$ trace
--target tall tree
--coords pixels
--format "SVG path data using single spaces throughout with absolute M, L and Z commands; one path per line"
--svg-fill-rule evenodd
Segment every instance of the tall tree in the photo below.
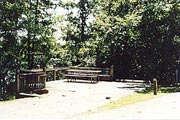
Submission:
M 70 55 L 72 63 L 72 65 L 86 65 L 89 63 L 87 61 L 93 58 L 97 66 L 104 66 L 108 67 L 113 64 L 115 67 L 115 73 L 117 78 L 128 78 L 151 79 L 155 77 L 159 78 L 161 83 L 166 83 L 174 81 L 174 75 L 175 69 L 177 69 L 179 65 L 179 53 L 180 47 L 179 38 L 180 34 L 179 29 L 180 4 L 179 0 L 109 0 L 94 0 L 95 4 L 90 1 L 81 0 L 76 3 L 69 1 L 62 7 L 66 8 L 70 12 L 64 17 L 67 24 L 62 28 L 64 36 L 67 42 L 66 47 L 65 47 Z M 90 19 L 88 19 L 92 14 L 94 21 L 90 23 L 86 22 Z
M 141 51 L 141 62 L 144 65 L 143 70 L 146 71 L 146 74 L 150 74 L 153 77 L 158 77 L 162 83 L 165 82 L 173 82 L 174 78 L 175 69 L 177 69 L 179 64 L 179 52 L 180 48 L 179 39 L 180 33 L 179 29 L 180 25 L 178 21 L 180 14 L 179 15 L 180 10 L 178 6 L 180 5 L 179 1 L 175 0 L 173 1 L 163 0 L 165 1 L 159 0 L 157 1 L 148 1 L 142 14 L 142 21 L 139 28 L 141 32 L 141 36 L 140 40 L 143 44 L 142 48 L 143 47 L 144 51 Z
M 0 6 L 1 10 L 0 18 L 1 16 L 0 27 L 0 37 L 1 41 L 0 46 L 1 51 L 0 53 L 2 58 L 1 59 L 1 70 L 3 71 L 5 70 L 3 69 L 8 69 L 4 71 L 6 71 L 14 68 L 11 66 L 15 66 L 15 60 L 17 59 L 18 49 L 18 30 L 20 30 L 20 25 L 19 27 L 18 21 L 21 15 L 22 11 L 21 7 L 22 2 L 18 1 L 20 2 L 11 1 L 11 0 L 9 1 L 3 1 L 0 3 L 1 7 Z
M 26 67 L 33 68 L 36 64 L 40 64 L 44 67 L 51 56 L 54 43 L 53 32 L 55 31 L 53 28 L 53 23 L 52 12 L 48 12 L 56 6 L 54 1 L 44 0 L 2 0 L 0 3 L 0 59 L 0 100 L 1 98 L 1 87 L 4 86 L 3 90 L 6 92 L 7 85 L 12 81 L 15 81 L 15 70 L 20 68 L 28 68 Z M 44 53 L 41 57 L 43 60 L 35 64 L 37 57 L 33 57 L 34 53 Z M 5 92 L 4 96 L 8 95 Z M 30 64 L 27 64 L 27 60 L 28 62 Z
M 70 1 L 64 3 L 63 6 L 68 12 L 67 12 L 65 20 L 67 23 L 66 22 L 66 27 L 62 29 L 64 36 L 63 36 L 66 40 L 67 46 L 69 46 L 69 53 L 71 57 L 72 66 L 73 65 L 86 65 L 85 58 L 86 60 L 88 59 L 88 55 L 86 55 L 90 50 L 88 46 L 87 48 L 87 42 L 88 44 L 90 37 L 91 39 L 91 24 L 87 21 L 90 20 L 93 14 L 92 13 L 97 2 L 96 0 L 79 0 L 78 2 Z
M 24 56 L 27 58 L 28 64 L 28 68 L 34 68 L 37 64 L 41 64 L 42 66 L 46 66 L 45 65 L 50 58 L 51 54 L 52 54 L 50 50 L 53 48 L 54 41 L 53 34 L 55 30 L 54 28 L 53 30 L 53 19 L 52 15 L 53 13 L 49 11 L 55 7 L 55 4 L 53 2 L 44 0 L 28 0 L 30 1 L 26 1 L 24 8 L 23 14 L 21 19 L 22 23 L 22 31 L 25 31 L 27 34 L 22 37 L 24 37 L 22 41 L 23 49 L 22 51 L 26 51 L 27 56 Z M 41 55 L 43 54 L 42 60 L 38 63 L 36 63 L 36 61 L 39 55 Z M 25 54 L 25 52 L 21 52 L 24 54 Z
M 18 49 L 19 47 L 18 45 L 17 34 L 20 27 L 18 23 L 18 19 L 20 18 L 22 12 L 21 11 L 21 7 L 20 7 L 22 2 L 20 1 L 16 2 L 11 0 L 2 0 L 4 1 L 0 1 L 0 20 L 1 18 L 0 25 L 0 69 L 0 99 L 6 99 L 7 94 L 7 90 L 6 89 L 8 83 L 14 80 L 15 71 L 16 69 Z
M 94 30 L 97 36 L 96 40 L 98 40 L 97 49 L 97 59 L 96 64 L 99 66 L 106 66 L 108 67 L 113 64 L 115 65 L 116 73 L 117 77 L 126 77 L 130 75 L 131 73 L 132 64 L 133 56 L 135 53 L 134 48 L 135 50 L 137 39 L 138 39 L 140 34 L 138 30 L 137 29 L 138 24 L 141 22 L 141 14 L 140 16 L 141 11 L 139 11 L 139 7 L 142 7 L 139 5 L 139 1 L 135 0 L 134 1 L 128 0 L 117 0 L 115 1 L 109 0 L 105 1 L 101 1 L 100 6 L 98 11 L 99 11 L 96 15 L 96 20 L 94 23 Z
M 180 4 L 178 0 L 171 1 L 167 0 L 154 0 L 150 1 L 128 0 L 116 0 L 114 1 L 109 0 L 105 1 L 101 1 L 101 6 L 99 12 L 96 16 L 96 21 L 94 24 L 94 28 L 97 34 L 97 38 L 99 41 L 97 49 L 98 52 L 97 65 L 101 65 L 105 63 L 107 65 L 115 64 L 116 71 L 116 75 L 121 78 L 123 77 L 130 78 L 134 77 L 151 79 L 155 77 L 159 78 L 161 83 L 173 82 L 174 78 L 174 72 L 177 68 L 179 64 L 179 25 L 179 6 Z

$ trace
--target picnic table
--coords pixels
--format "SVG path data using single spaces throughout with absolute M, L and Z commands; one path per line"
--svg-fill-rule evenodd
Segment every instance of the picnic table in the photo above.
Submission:
M 77 79 L 80 80 L 90 80 L 92 84 L 93 83 L 98 82 L 98 74 L 102 72 L 101 70 L 89 70 L 75 69 L 69 69 L 68 71 L 67 69 L 67 74 L 64 75 L 68 82 L 72 81 L 76 81 Z

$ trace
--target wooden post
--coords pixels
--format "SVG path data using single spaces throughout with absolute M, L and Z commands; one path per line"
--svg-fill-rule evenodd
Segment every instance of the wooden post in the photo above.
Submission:
M 20 70 L 16 70 L 16 98 L 18 98 L 20 90 L 20 74 L 19 76 Z
M 0 101 L 2 98 L 2 74 L 0 72 Z
M 37 65 L 37 69 L 40 69 L 40 65 Z
M 112 81 L 114 78 L 114 65 L 112 65 L 110 69 L 110 73 Z
M 56 78 L 56 70 L 53 70 L 53 79 L 55 82 Z
M 46 67 L 43 68 L 44 76 L 44 89 L 46 86 Z
M 178 69 L 175 71 L 176 80 L 175 85 L 179 86 L 178 85 L 179 81 Z
M 153 81 L 153 85 L 154 95 L 157 95 L 157 79 L 154 78 Z
M 43 70 L 44 73 L 46 73 L 46 67 L 44 67 Z

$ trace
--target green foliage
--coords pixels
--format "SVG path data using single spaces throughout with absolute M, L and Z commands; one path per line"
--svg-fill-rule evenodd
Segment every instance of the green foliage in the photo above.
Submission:
M 151 75 L 150 76 L 159 78 L 160 82 L 173 82 L 174 78 L 174 72 L 176 68 L 177 70 L 179 63 L 179 48 L 180 48 L 179 44 L 175 39 L 176 37 L 180 35 L 179 29 L 180 25 L 177 21 L 178 17 L 179 18 L 180 14 L 178 14 L 180 10 L 174 2 L 160 1 L 161 0 L 154 2 L 149 2 L 146 7 L 146 8 L 142 13 L 142 21 L 140 25 L 139 24 L 139 29 L 141 33 L 141 37 L 140 40 L 142 45 L 140 47 L 143 51 L 140 53 L 142 57 L 140 59 L 142 65 L 140 66 L 144 65 L 144 70 L 147 74 L 151 73 Z
M 30 1 L 26 1 L 24 2 L 23 11 L 21 18 L 22 28 L 20 32 L 25 32 L 26 34 L 21 36 L 20 42 L 21 44 L 21 49 L 22 53 L 21 55 L 21 59 L 25 59 L 23 60 L 27 62 L 24 62 L 28 68 L 33 68 L 38 64 L 40 64 L 42 66 L 46 66 L 46 65 L 48 61 L 51 57 L 52 56 L 52 52 L 51 49 L 53 49 L 53 46 L 55 42 L 55 40 L 53 36 L 53 34 L 55 31 L 56 30 L 52 28 L 53 26 L 53 19 L 52 15 L 53 13 L 47 11 L 54 8 L 55 7 L 53 3 L 54 2 L 39 0 L 32 0 Z M 41 53 L 44 55 L 40 55 L 36 53 Z
M 72 65 L 93 66 L 108 67 L 113 64 L 115 67 L 115 78 L 134 78 L 147 79 L 158 78 L 160 83 L 170 83 L 174 82 L 175 75 L 174 74 L 179 65 L 180 51 L 179 37 L 180 35 L 180 24 L 179 20 L 180 16 L 180 4 L 178 0 L 153 0 L 149 1 L 131 0 L 101 0 L 87 1 L 81 0 L 78 2 L 67 2 L 63 4 L 63 7 L 67 9 L 68 13 L 60 20 L 68 22 L 60 28 L 63 32 L 62 40 L 66 40 L 66 49 L 70 55 L 71 66 Z M 92 22 L 88 22 L 91 17 Z
M 178 87 L 161 87 L 159 91 L 162 93 L 171 93 L 180 92 L 180 88 Z
M 64 2 L 56 0 L 27 0 L 21 1 L 4 0 L 0 2 L 0 57 L 0 73 L 7 76 L 5 81 L 8 84 L 7 80 L 14 79 L 15 68 L 32 68 L 39 64 L 42 66 L 46 66 L 48 64 L 52 64 L 58 66 L 69 66 L 73 65 L 84 66 L 110 67 L 113 64 L 115 68 L 115 78 L 132 78 L 149 79 L 156 78 L 159 80 L 160 84 L 173 83 L 175 78 L 175 70 L 179 68 L 180 60 L 180 4 L 179 0 L 98 0 L 80 0 L 77 2 L 69 0 Z M 65 45 L 56 44 L 53 35 L 55 31 L 54 26 L 54 22 L 59 22 L 61 31 L 61 39 L 66 41 Z M 67 13 L 54 19 L 52 15 L 51 9 L 53 9 L 58 5 L 67 10 Z
M 68 49 L 68 47 L 66 46 L 61 46 L 60 44 L 56 44 L 55 48 L 53 50 L 53 56 L 50 60 L 48 64 L 51 65 L 55 66 L 53 67 L 58 67 L 71 66 L 72 64 L 70 57 L 71 55 L 67 52 L 69 52 Z
M 94 1 L 88 0 L 80 0 L 80 1 L 76 3 L 73 1 L 64 2 L 62 5 L 63 8 L 67 9 L 68 13 L 64 17 L 62 20 L 62 25 L 66 20 L 66 24 L 63 28 L 62 26 L 61 29 L 63 33 L 62 37 L 65 41 L 66 39 L 66 45 L 70 62 L 68 64 L 70 63 L 71 65 L 88 66 L 94 66 L 95 64 L 95 60 L 96 56 L 94 55 L 95 49 L 94 44 L 95 42 L 93 38 L 92 40 L 91 29 L 91 24 L 89 24 L 88 20 L 92 15 L 93 9 L 96 4 L 98 1 L 92 0 Z
M 174 78 L 174 72 L 177 68 L 179 64 L 179 45 L 178 41 L 179 37 L 179 24 L 178 20 L 179 16 L 179 5 L 178 1 L 164 1 L 160 0 L 156 1 L 148 1 L 128 0 L 124 1 L 120 0 L 114 1 L 102 1 L 100 4 L 99 11 L 95 16 L 96 20 L 93 24 L 93 32 L 96 36 L 96 40 L 98 40 L 97 49 L 97 59 L 96 64 L 99 66 L 109 66 L 113 64 L 115 65 L 115 73 L 116 77 L 121 78 L 132 78 L 151 79 L 156 76 L 160 81 L 166 83 L 173 82 Z
M 17 59 L 18 49 L 17 32 L 20 29 L 18 24 L 18 20 L 20 17 L 21 13 L 20 2 L 16 2 L 8 0 L 6 1 L 0 1 L 0 20 L 1 18 L 0 25 L 0 69 L 0 100 L 3 99 L 7 99 L 9 93 L 7 85 L 11 84 L 10 83 L 15 81 L 15 72 L 17 65 Z
M 12 87 L 10 92 L 8 87 L 11 83 L 15 81 L 15 73 L 16 69 L 22 68 L 23 69 L 28 68 L 32 68 L 39 64 L 42 66 L 46 66 L 47 62 L 51 58 L 54 46 L 55 41 L 53 35 L 54 31 L 53 26 L 53 22 L 52 13 L 47 12 L 49 9 L 53 9 L 56 5 L 52 2 L 48 0 L 12 0 L 2 0 L 0 3 L 0 17 L 1 21 L 0 22 L 0 69 L 0 99 L 2 99 L 2 93 L 5 97 L 11 92 L 14 91 L 15 86 Z M 43 53 L 43 56 L 36 55 L 38 53 Z M 37 53 L 34 56 L 33 53 Z
M 18 17 L 19 18 L 21 13 L 20 10 L 21 10 L 19 6 L 20 2 L 15 3 L 17 2 L 7 1 L 4 1 L 0 2 L 1 9 L 0 10 L 0 20 L 1 18 L 0 25 L 0 57 L 0 65 L 1 71 L 0 69 L 0 74 L 8 74 L 9 71 L 13 71 L 15 68 L 16 64 L 16 60 L 17 56 L 16 55 L 18 52 L 18 47 L 17 34 L 17 30 L 19 30 L 19 26 L 17 25 L 18 21 Z

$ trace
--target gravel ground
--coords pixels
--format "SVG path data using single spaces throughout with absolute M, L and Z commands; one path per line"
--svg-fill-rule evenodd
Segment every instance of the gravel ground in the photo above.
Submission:
M 98 120 L 105 119 L 107 115 L 108 117 L 106 118 L 110 118 L 108 114 L 102 117 L 98 115 L 105 114 L 103 113 L 95 114 L 87 116 L 80 115 L 84 112 L 88 111 L 88 110 L 96 108 L 111 101 L 119 98 L 133 93 L 138 90 L 143 88 L 133 88 L 132 86 L 136 86 L 135 84 L 131 84 L 116 82 L 100 82 L 96 84 L 91 84 L 88 82 L 74 82 L 76 83 L 71 82 L 69 83 L 63 80 L 58 80 L 60 81 L 47 82 L 47 89 L 49 90 L 49 94 L 41 95 L 41 97 L 27 98 L 20 99 L 8 102 L 1 102 L 0 105 L 0 119 L 3 120 L 12 120 L 10 119 L 17 120 L 45 120 L 56 119 L 60 120 L 69 119 L 88 119 L 92 118 L 97 117 Z M 115 114 L 114 112 L 108 111 L 106 112 L 110 114 Z M 122 113 L 120 112 L 119 114 L 119 110 L 117 110 L 118 115 Z

